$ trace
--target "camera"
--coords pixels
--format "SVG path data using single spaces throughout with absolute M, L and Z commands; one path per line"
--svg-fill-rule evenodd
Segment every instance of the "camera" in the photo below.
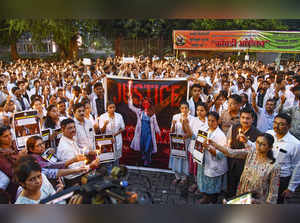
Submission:
M 109 176 L 106 167 L 102 166 L 98 169 L 88 173 L 81 177 L 81 184 L 79 185 L 73 186 L 55 194 L 44 199 L 40 201 L 40 204 L 54 204 L 67 199 L 74 195 L 78 195 L 82 196 L 82 204 L 149 204 L 153 203 L 153 202 L 150 192 L 138 191 L 130 191 L 128 188 L 128 181 L 126 180 L 128 173 L 126 166 L 114 167 Z

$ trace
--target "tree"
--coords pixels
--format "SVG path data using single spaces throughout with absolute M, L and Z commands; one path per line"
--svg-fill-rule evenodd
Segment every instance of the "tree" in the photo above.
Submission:
M 64 20 L 58 19 L 41 19 L 37 20 L 32 20 L 31 31 L 33 35 L 33 39 L 40 42 L 44 39 L 50 39 L 54 41 L 59 47 L 60 58 L 73 59 L 77 59 L 79 46 L 77 42 L 79 35 L 84 39 L 90 34 L 88 33 L 95 31 L 96 25 L 97 27 L 97 22 L 93 20 L 65 19 Z
M 30 20 L 26 19 L 4 19 L 0 21 L 0 32 L 1 36 L 0 43 L 2 45 L 10 45 L 10 47 L 11 57 L 15 60 L 19 58 L 19 57 L 16 44 L 18 40 L 23 34 L 29 30 L 30 24 Z

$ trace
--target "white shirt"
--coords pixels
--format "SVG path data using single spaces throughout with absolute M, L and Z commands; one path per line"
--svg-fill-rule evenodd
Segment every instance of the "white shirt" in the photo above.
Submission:
M 71 159 L 80 154 L 80 150 L 78 146 L 75 141 L 64 136 L 62 136 L 62 137 L 57 148 L 57 158 L 62 161 L 66 161 Z M 79 168 L 84 166 L 84 162 L 82 161 L 71 164 L 67 167 L 73 169 Z M 68 179 L 72 179 L 81 175 L 82 174 L 71 174 L 73 175 L 64 176 Z
M 273 129 L 273 122 L 277 114 L 277 112 L 273 112 L 271 115 L 264 109 L 266 108 L 261 108 L 257 106 L 258 110 L 257 115 L 257 129 L 261 132 L 265 132 Z
M 175 114 L 173 117 L 172 122 L 173 124 L 173 120 L 176 120 L 175 128 L 175 132 L 173 133 L 181 135 L 185 135 L 185 133 L 184 133 L 181 121 L 182 119 L 182 115 L 180 112 L 179 114 Z M 192 124 L 194 121 L 195 119 L 196 118 L 190 115 L 188 115 L 189 126 L 192 128 Z
M 292 176 L 289 183 L 288 189 L 292 191 L 296 191 L 295 190 L 300 183 L 300 141 L 298 140 L 292 135 L 288 132 L 284 137 L 279 140 L 277 139 L 276 134 L 273 130 L 269 130 L 267 133 L 271 134 L 274 138 L 275 140 L 273 146 L 273 153 L 277 163 L 281 166 L 280 173 L 280 177 L 287 177 Z
M 76 141 L 78 146 L 82 149 L 86 146 L 89 150 L 93 150 L 95 146 L 94 143 L 95 131 L 94 133 L 93 123 L 88 119 L 84 118 L 84 124 L 80 123 L 75 117 L 74 122 L 75 120 L 76 132 Z
M 216 156 L 213 156 L 208 150 L 204 150 L 204 173 L 206 176 L 213 177 L 219 176 L 224 174 L 228 171 L 227 158 L 220 151 L 216 150 Z M 208 138 L 214 140 L 212 141 L 218 142 L 219 145 L 225 146 L 227 140 L 225 135 L 222 130 L 218 127 L 212 132 L 208 131 Z
M 6 190 L 8 185 L 9 185 L 10 181 L 9 177 L 3 172 L 0 170 L 0 189 Z

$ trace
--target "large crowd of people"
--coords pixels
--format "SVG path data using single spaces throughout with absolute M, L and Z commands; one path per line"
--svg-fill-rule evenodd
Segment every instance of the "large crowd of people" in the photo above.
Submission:
M 225 193 L 227 198 L 251 192 L 253 196 L 253 203 L 284 203 L 285 199 L 291 197 L 300 183 L 300 63 L 292 61 L 279 65 L 274 63 L 266 65 L 256 60 L 249 61 L 217 58 L 207 59 L 180 59 L 172 58 L 164 59 L 144 57 L 138 57 L 129 62 L 124 62 L 122 57 L 108 57 L 104 59 L 97 59 L 89 65 L 83 64 L 81 60 L 73 61 L 18 60 L 11 63 L 0 62 L 0 199 L 2 203 L 37 204 L 41 199 L 80 182 L 81 176 L 89 170 L 100 166 L 95 149 L 94 135 L 104 133 L 113 135 L 116 151 L 116 161 L 104 164 L 110 172 L 113 166 L 119 165 L 119 160 L 122 156 L 122 132 L 126 129 L 122 115 L 116 112 L 116 104 L 109 100 L 104 104 L 104 80 L 106 76 L 126 77 L 132 79 L 167 79 L 186 78 L 190 88 L 190 96 L 187 101 L 181 102 L 178 113 L 174 115 L 170 124 L 170 132 L 183 135 L 187 141 L 187 158 L 182 158 L 170 156 L 169 167 L 175 174 L 174 185 L 185 185 L 190 174 L 195 182 L 189 188 L 190 194 L 202 195 L 198 202 L 202 204 L 209 203 L 216 203 L 221 193 Z M 143 104 L 144 110 L 135 107 L 129 93 L 129 108 L 136 113 L 137 119 L 136 135 L 131 144 L 132 149 L 141 151 L 146 167 L 151 163 L 151 153 L 156 150 L 155 134 L 161 134 L 149 99 L 144 99 Z M 12 122 L 14 113 L 29 110 L 36 110 L 42 130 L 50 129 L 51 148 L 58 160 L 54 163 L 41 158 L 45 150 L 45 144 L 40 136 L 33 136 L 27 139 L 25 148 L 19 151 L 16 145 L 16 136 Z M 204 155 L 204 162 L 200 164 L 194 161 L 189 143 L 196 138 L 199 130 L 208 132 L 207 140 L 202 144 Z M 54 130 L 61 128 L 62 134 L 58 146 L 54 140 L 58 133 Z

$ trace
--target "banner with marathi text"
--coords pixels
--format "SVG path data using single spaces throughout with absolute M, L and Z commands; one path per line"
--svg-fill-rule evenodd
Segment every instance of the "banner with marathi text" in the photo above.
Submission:
M 137 151 L 130 147 L 130 145 L 134 137 L 138 118 L 136 113 L 131 110 L 128 105 L 128 96 L 129 86 L 132 96 L 133 105 L 135 108 L 143 110 L 143 101 L 146 97 L 150 101 L 154 108 L 154 112 L 158 126 L 160 130 L 160 134 L 156 134 L 156 138 L 157 152 L 152 154 L 152 161 L 149 166 L 155 168 L 167 169 L 169 160 L 170 150 L 170 144 L 169 137 L 171 122 L 173 115 L 179 113 L 179 108 L 180 102 L 187 99 L 187 81 L 183 79 L 157 80 L 133 80 L 126 78 L 122 78 L 108 77 L 106 80 L 106 100 L 113 101 L 116 106 L 116 112 L 121 114 L 124 120 L 126 129 L 123 133 L 123 141 L 122 156 L 120 163 L 128 165 L 143 166 L 144 162 L 141 152 Z M 128 81 L 131 81 L 130 86 Z M 142 131 L 146 131 L 144 128 Z
M 186 30 L 173 30 L 173 48 L 179 50 L 197 50 L 220 51 L 241 51 L 245 50 L 251 52 L 270 52 L 295 53 L 300 52 L 300 32 L 274 31 L 241 30 L 227 31 L 208 31 Z

